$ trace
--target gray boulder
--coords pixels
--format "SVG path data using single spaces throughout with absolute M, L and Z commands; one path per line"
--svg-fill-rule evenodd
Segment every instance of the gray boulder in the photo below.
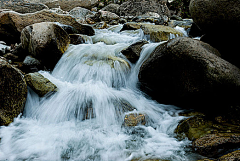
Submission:
M 43 22 L 41 23 L 37 23 L 26 27 L 22 30 L 21 37 L 21 42 L 23 49 L 27 50 L 29 54 L 36 58 L 48 69 L 52 70 L 62 55 L 67 49 L 70 43 L 70 38 L 69 36 L 60 26 L 53 22 Z
M 226 60 L 239 67 L 240 67 L 240 55 L 235 51 L 238 51 L 238 41 L 234 40 L 240 36 L 240 30 L 239 32 L 240 24 L 240 1 L 236 0 L 229 1 L 225 0 L 191 0 L 190 5 L 190 12 L 192 17 L 194 21 L 205 34 L 201 39 L 203 41 L 218 49 L 221 54 L 222 54 L 222 58 Z
M 145 88 L 143 89 L 151 88 L 147 92 L 161 103 L 177 105 L 185 108 L 187 107 L 214 113 L 223 112 L 231 104 L 239 104 L 240 84 L 240 69 L 219 57 L 219 52 L 207 44 L 200 41 L 189 38 L 176 38 L 158 46 L 146 61 L 141 66 L 139 74 L 139 80 Z
M 51 92 L 53 92 L 57 90 L 57 86 L 55 85 L 49 80 L 39 73 L 35 72 L 36 73 L 30 73 L 26 75 L 25 74 L 25 79 L 28 85 L 29 86 L 30 86 L 33 91 L 37 93 L 40 97 L 42 97 Z

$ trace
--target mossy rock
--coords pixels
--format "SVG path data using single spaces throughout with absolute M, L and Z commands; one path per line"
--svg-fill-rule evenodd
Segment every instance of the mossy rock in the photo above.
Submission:
M 27 96 L 27 85 L 24 79 L 24 77 L 20 70 L 19 70 L 11 65 L 6 61 L 0 57 L 0 108 L 0 126 L 4 125 L 6 126 L 13 122 L 14 118 L 18 116 L 23 110 L 24 106 Z
M 126 115 L 125 116 L 123 126 L 126 127 L 133 127 L 139 125 L 145 125 L 147 120 L 147 116 L 146 114 L 138 113 L 131 113 Z
M 240 133 L 219 133 L 217 134 L 209 134 L 202 137 L 194 141 L 192 146 L 195 151 L 204 156 L 211 157 L 215 157 L 220 155 L 224 153 L 230 149 L 238 148 L 240 145 Z
M 124 24 L 124 25 L 121 31 L 128 30 L 133 30 L 142 29 L 145 35 L 150 35 L 150 40 L 154 42 L 166 41 L 170 39 L 171 35 L 179 36 L 183 36 L 183 33 L 180 32 L 176 30 L 175 29 L 168 26 L 160 25 L 155 25 L 143 23 L 131 23 L 133 22 L 129 23 Z
M 240 126 L 234 125 L 227 122 L 222 122 L 221 120 L 221 116 L 215 117 L 214 119 L 210 119 L 206 116 L 203 114 L 200 114 L 196 115 L 186 119 L 181 122 L 180 123 L 175 130 L 175 133 L 180 134 L 178 135 L 182 137 L 186 136 L 189 140 L 195 140 L 204 136 L 208 134 L 225 133 L 240 133 Z
M 236 161 L 240 160 L 239 157 L 240 159 L 240 150 L 238 150 L 233 152 L 232 152 L 222 156 L 221 157 L 216 160 L 218 161 Z
M 57 86 L 55 85 L 49 80 L 39 73 L 35 72 L 36 73 L 30 73 L 26 75 L 25 76 L 26 81 L 28 85 L 29 85 L 34 92 L 35 92 L 41 97 L 45 96 L 47 93 L 56 91 L 57 90 Z

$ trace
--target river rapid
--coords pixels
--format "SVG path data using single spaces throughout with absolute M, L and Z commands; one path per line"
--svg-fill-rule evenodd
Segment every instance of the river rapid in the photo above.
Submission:
M 181 110 L 173 106 L 160 104 L 155 101 L 150 99 L 142 92 L 138 88 L 138 72 L 141 65 L 149 55 L 161 43 L 151 43 L 144 45 L 139 60 L 134 64 L 130 63 L 121 52 L 134 42 L 144 39 L 148 41 L 148 37 L 144 35 L 142 30 L 119 32 L 123 25 L 117 25 L 108 29 L 100 30 L 96 30 L 96 35 L 91 37 L 86 37 L 86 44 L 71 45 L 61 58 L 52 72 L 40 71 L 41 74 L 55 84 L 58 88 L 57 92 L 41 98 L 29 88 L 27 100 L 23 114 L 17 118 L 8 127 L 0 126 L 0 160 L 17 161 L 108 161 L 123 161 L 153 159 L 171 160 L 174 161 L 196 160 L 197 156 L 191 152 L 190 148 L 191 142 L 186 139 L 177 139 L 176 135 L 174 131 L 178 124 L 184 117 L 178 115 Z M 125 114 L 140 113 L 146 115 L 146 124 L 133 127 L 123 127 Z M 135 110 L 125 110 L 126 106 Z

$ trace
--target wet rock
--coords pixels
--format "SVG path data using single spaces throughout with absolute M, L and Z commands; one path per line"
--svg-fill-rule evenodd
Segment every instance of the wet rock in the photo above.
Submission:
M 15 55 L 11 53 L 8 53 L 2 56 L 9 60 L 17 61 L 18 60 L 18 56 Z
M 226 151 L 226 150 L 235 148 L 239 146 L 240 144 L 240 134 L 228 133 L 221 133 L 217 134 L 209 134 L 194 141 L 192 146 L 195 151 L 204 156 L 211 157 L 217 156 L 218 155 Z
M 217 159 L 217 161 L 238 161 L 240 157 L 240 150 L 239 150 L 232 152 L 225 155 Z
M 123 114 L 124 113 L 132 111 L 136 108 L 134 107 L 127 101 L 123 99 L 119 99 L 117 100 L 113 100 L 113 104 L 116 109 L 118 109 L 115 111 L 117 111 L 119 116 Z
M 126 127 L 131 127 L 139 125 L 145 125 L 146 123 L 146 119 L 147 115 L 146 114 L 136 113 L 132 113 L 125 115 L 123 126 Z
M 176 129 L 175 128 L 175 133 L 177 133 L 179 137 L 186 137 L 190 140 L 195 140 L 204 136 L 208 134 L 225 133 L 240 133 L 240 126 L 232 124 L 232 122 L 229 122 L 224 119 L 223 116 L 211 117 L 208 116 L 198 112 L 194 113 L 190 113 L 194 115 L 180 122 Z
M 103 29 L 107 28 L 107 23 L 104 21 L 100 22 L 98 22 L 94 25 L 93 26 L 94 28 L 99 29 Z
M 128 30 L 136 30 L 141 28 L 143 31 L 145 35 L 150 35 L 150 40 L 154 42 L 166 41 L 170 39 L 171 36 L 182 36 L 184 35 L 180 32 L 170 27 L 161 25 L 157 25 L 141 23 L 125 23 L 121 31 Z
M 90 66 L 94 66 L 92 65 L 96 64 L 100 66 L 104 65 L 108 65 L 112 68 L 117 69 L 115 70 L 119 70 L 119 66 L 122 70 L 129 70 L 130 68 L 130 64 L 125 60 L 119 57 L 111 56 L 112 57 L 108 56 L 107 58 L 97 59 L 93 57 L 93 58 L 84 62 L 86 64 Z M 118 62 L 116 65 L 115 62 Z
M 53 92 L 57 90 L 57 86 L 55 85 L 50 81 L 39 73 L 35 72 L 36 73 L 30 73 L 25 75 L 25 79 L 28 85 L 29 86 L 30 86 L 33 91 L 37 93 L 40 97 L 42 97 L 48 93 Z
M 79 23 L 72 17 L 68 15 L 57 14 L 52 12 L 48 10 L 43 10 L 41 11 L 29 14 L 21 14 L 14 12 L 1 12 L 0 15 L 0 34 L 1 40 L 5 41 L 8 44 L 12 44 L 20 42 L 20 38 L 21 32 L 25 27 L 31 25 L 35 23 L 46 22 L 57 22 L 74 27 L 78 32 L 80 34 L 90 35 L 94 35 L 94 31 L 92 27 L 87 25 L 83 25 Z
M 6 45 L 7 44 L 1 44 L 0 42 L 0 56 L 4 55 L 5 54 L 10 51 L 11 47 Z
M 18 1 L 19 2 L 12 1 L 8 1 L 2 0 L 4 1 L 0 1 L 0 8 L 3 9 L 9 9 L 15 11 L 19 13 L 33 13 L 44 9 L 48 9 L 49 8 L 45 5 L 41 3 L 34 3 L 28 2 L 24 2 L 24 0 Z
M 120 5 L 112 3 L 108 5 L 101 9 L 103 11 L 108 11 L 112 13 L 114 13 L 118 15 L 120 14 L 120 10 L 119 12 Z
M 207 119 L 204 115 L 198 115 L 191 117 L 181 122 L 178 126 L 175 131 L 175 133 L 180 134 L 184 133 L 184 137 L 185 136 L 190 140 L 195 140 L 206 135 L 210 133 L 214 133 L 215 132 L 215 128 L 213 126 L 213 122 L 208 120 Z
M 238 43 L 235 39 L 240 36 L 240 30 L 239 32 L 240 24 L 240 1 L 227 1 L 217 0 L 213 1 L 203 0 L 191 0 L 190 7 L 190 12 L 192 17 L 194 21 L 205 34 L 201 40 L 205 42 L 218 49 L 221 54 L 222 54 L 222 58 L 239 67 L 240 67 L 240 61 L 239 63 L 240 58 L 239 54 L 235 52 L 238 51 Z
M 87 43 L 92 41 L 91 38 L 85 35 L 77 34 L 72 34 L 68 35 L 70 36 L 70 44 L 74 44 L 74 45 Z
M 11 65 L 3 59 L 0 56 L 0 92 L 0 126 L 6 125 L 4 126 L 6 126 L 12 122 L 14 118 L 18 116 L 23 110 L 24 106 L 27 96 L 27 85 L 24 79 L 24 77 L 20 70 L 19 70 Z
M 143 45 L 148 44 L 149 42 L 145 40 L 141 40 L 131 45 L 126 49 L 121 51 L 122 54 L 125 55 L 128 60 L 132 63 L 136 63 L 140 56 L 140 54 L 142 50 Z
M 67 49 L 70 43 L 70 39 L 68 34 L 59 26 L 52 22 L 43 22 L 41 23 L 37 23 L 30 26 L 28 26 L 22 30 L 21 37 L 21 42 L 23 49 L 28 50 L 29 54 L 38 59 L 42 64 L 43 65 L 47 67 L 47 69 L 53 69 L 56 64 L 61 57 L 62 55 Z
M 40 62 L 36 59 L 29 55 L 28 57 L 27 55 L 22 64 L 22 67 L 20 67 L 21 70 L 26 73 L 38 72 L 39 70 L 43 69 L 43 67 Z
M 215 114 L 223 112 L 232 104 L 238 104 L 239 102 L 238 96 L 240 91 L 240 70 L 235 66 L 217 56 L 219 52 L 209 45 L 200 41 L 189 38 L 176 38 L 172 40 L 170 40 L 166 43 L 159 45 L 142 65 L 138 76 L 144 90 L 155 99 L 162 103 L 175 105 L 186 108 L 188 107 L 193 109 L 197 109 L 201 111 L 206 111 L 209 113 Z M 147 90 L 149 87 L 151 91 Z

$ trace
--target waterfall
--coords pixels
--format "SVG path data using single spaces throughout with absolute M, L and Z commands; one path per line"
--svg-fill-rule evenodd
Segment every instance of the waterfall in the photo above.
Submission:
M 147 99 L 143 93 L 137 89 L 137 76 L 140 66 L 159 43 L 151 43 L 144 46 L 139 60 L 136 64 L 132 64 L 121 55 L 121 51 L 133 43 L 144 38 L 144 36 L 141 30 L 123 32 L 119 32 L 121 27 L 117 26 L 108 30 L 96 30 L 96 35 L 91 37 L 87 44 L 71 45 L 61 58 L 52 72 L 40 71 L 40 73 L 51 81 L 58 87 L 58 92 L 41 98 L 29 88 L 28 97 L 23 115 L 15 119 L 13 123 L 6 127 L 2 126 L 0 129 L 0 160 L 7 160 L 11 161 L 20 160 L 26 160 L 57 161 L 61 160 L 78 161 L 120 161 L 137 159 L 141 160 L 153 158 L 171 160 L 191 160 L 190 156 L 186 147 L 191 143 L 187 140 L 178 140 L 175 136 L 174 131 L 179 121 L 185 117 L 177 115 L 181 111 L 173 106 L 160 104 L 152 100 Z M 131 113 L 145 114 L 146 118 L 146 124 L 133 127 L 124 127 L 123 124 L 125 115 Z

